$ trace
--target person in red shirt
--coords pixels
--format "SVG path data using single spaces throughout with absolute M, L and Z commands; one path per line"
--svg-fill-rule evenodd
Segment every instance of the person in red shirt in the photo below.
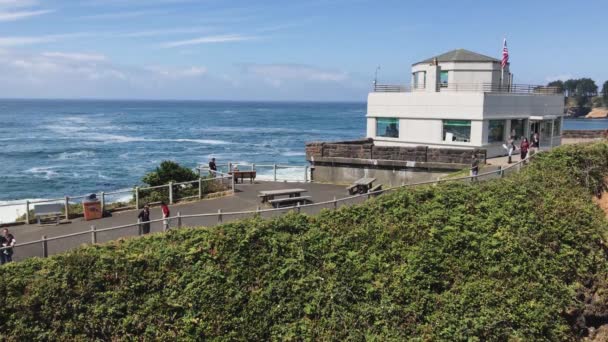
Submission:
M 169 229 L 169 224 L 170 210 L 166 203 L 162 202 L 161 203 L 161 207 L 163 222 L 163 227 L 165 231 Z
M 521 160 L 525 160 L 527 156 L 530 145 L 527 138 L 523 137 L 520 146 L 521 156 Z

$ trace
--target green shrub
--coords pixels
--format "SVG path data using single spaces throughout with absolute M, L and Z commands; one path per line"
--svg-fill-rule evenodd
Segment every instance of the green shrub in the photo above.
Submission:
M 601 240 L 606 241 L 608 228 L 603 214 L 590 199 L 607 173 L 608 146 L 601 144 L 564 147 L 540 157 L 523 172 L 504 179 L 474 184 L 448 184 L 396 191 L 357 206 L 323 212 L 315 217 L 293 214 L 270 220 L 252 219 L 205 229 L 186 229 L 88 247 L 46 259 L 32 259 L 2 267 L 0 326 L 0 338 L 10 340 L 306 340 L 522 341 L 535 340 L 560 341 L 578 339 L 586 331 L 576 323 L 584 314 L 592 294 L 598 308 L 608 308 L 607 261 Z

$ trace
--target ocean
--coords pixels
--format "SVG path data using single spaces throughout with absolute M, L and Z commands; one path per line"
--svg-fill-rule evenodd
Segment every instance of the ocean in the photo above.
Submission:
M 241 163 L 306 165 L 304 146 L 306 142 L 357 139 L 365 136 L 366 103 L 215 102 L 181 101 L 106 101 L 46 100 L 0 100 L 0 204 L 11 203 L 16 200 L 55 198 L 131 188 L 139 183 L 142 176 L 156 167 L 162 160 L 172 160 L 189 167 L 208 162 L 214 156 L 218 163 Z M 608 120 L 566 120 L 564 129 L 608 129 Z M 12 221 L 20 209 L 0 207 L 0 222 Z M 303 169 L 281 170 L 284 178 L 303 178 Z M 259 169 L 261 178 L 271 178 L 272 169 Z

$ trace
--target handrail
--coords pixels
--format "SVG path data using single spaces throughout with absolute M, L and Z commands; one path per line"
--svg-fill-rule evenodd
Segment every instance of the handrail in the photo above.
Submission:
M 563 90 L 558 87 L 540 85 L 522 84 L 508 84 L 504 85 L 493 83 L 453 83 L 438 84 L 437 92 L 450 91 L 496 93 L 530 94 L 537 95 L 550 95 L 563 94 Z M 379 84 L 375 84 L 373 90 L 375 92 L 411 92 L 412 89 L 402 85 Z M 426 89 L 426 88 L 419 85 L 413 90 L 418 91 Z
M 221 222 L 220 217 L 234 215 L 258 215 L 261 213 L 287 211 L 304 208 L 315 207 L 332 204 L 336 207 L 338 203 L 347 201 L 358 198 L 364 197 L 368 198 L 373 195 L 378 195 L 403 188 L 418 186 L 478 179 L 481 177 L 490 175 L 497 174 L 503 177 L 505 171 L 515 168 L 519 173 L 521 166 L 530 162 L 530 160 L 543 152 L 539 152 L 535 154 L 508 166 L 495 171 L 491 171 L 479 174 L 475 176 L 466 176 L 454 178 L 434 180 L 406 184 L 366 193 L 341 198 L 327 201 L 293 206 L 289 207 L 262 209 L 243 211 L 227 212 L 207 213 L 184 215 L 173 216 L 168 219 L 178 219 L 208 217 L 218 216 L 218 222 Z M 80 232 L 16 244 L 10 247 L 0 247 L 0 251 L 7 249 L 32 245 L 32 244 L 43 243 L 86 234 L 97 233 L 138 226 L 144 224 L 162 222 L 167 219 L 159 219 L 111 227 Z

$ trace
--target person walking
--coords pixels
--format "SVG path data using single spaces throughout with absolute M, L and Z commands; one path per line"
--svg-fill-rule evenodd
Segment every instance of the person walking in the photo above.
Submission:
M 479 166 L 480 162 L 479 160 L 475 154 L 472 155 L 471 170 L 471 176 L 474 177 L 473 180 L 477 180 L 477 178 L 479 171 Z
M 508 164 L 511 164 L 512 162 L 512 156 L 513 152 L 518 148 L 515 145 L 515 141 L 513 136 L 510 136 L 508 139 L 506 144 L 505 145 L 506 150 L 507 148 L 508 156 Z
M 216 159 L 214 158 L 212 158 L 208 165 L 209 169 L 210 175 L 216 177 L 217 175 L 217 170 Z
M 166 203 L 165 202 L 161 202 L 161 207 L 163 222 L 163 230 L 165 231 L 169 230 L 170 214 L 170 210 Z
M 527 138 L 523 137 L 522 136 L 522 141 L 520 145 L 520 156 L 522 161 L 526 159 L 528 154 L 528 152 L 530 145 Z
M 13 248 L 16 242 L 14 236 L 10 233 L 8 229 L 4 229 L 2 235 L 0 239 L 1 247 L 10 247 L 2 250 L 0 254 L 0 264 L 4 264 L 7 263 L 12 262 Z
M 142 225 L 142 232 L 144 235 L 150 233 L 150 222 L 149 224 L 150 218 L 150 213 L 149 206 L 147 203 L 139 214 L 138 217 L 143 224 Z
M 531 142 L 531 149 L 534 153 L 534 154 L 538 152 L 540 147 L 540 143 L 539 134 L 536 132 L 535 132 L 532 137 Z

